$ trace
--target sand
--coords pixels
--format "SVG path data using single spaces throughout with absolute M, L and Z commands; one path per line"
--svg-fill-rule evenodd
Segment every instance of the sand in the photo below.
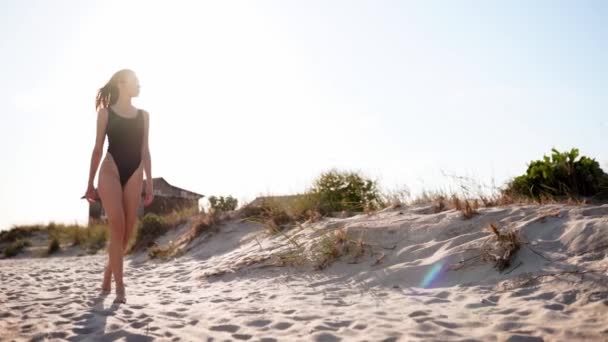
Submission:
M 286 231 L 306 250 L 317 246 L 324 233 L 343 228 L 354 240 L 360 239 L 370 246 L 361 257 L 344 256 L 324 270 L 316 270 L 309 266 L 281 266 L 279 255 L 293 248 L 284 235 L 268 236 L 260 224 L 233 219 L 220 226 L 219 232 L 202 234 L 181 257 L 164 262 L 149 259 L 145 252 L 128 256 L 125 262 L 127 304 L 112 304 L 113 294 L 106 297 L 98 295 L 105 255 L 73 256 L 66 251 L 48 258 L 20 258 L 0 260 L 0 340 L 137 341 L 222 341 L 226 340 L 281 341 L 608 341 L 608 206 L 554 204 L 542 206 L 515 206 L 479 209 L 479 215 L 465 221 L 456 209 L 435 213 L 430 206 L 388 209 L 372 215 L 363 214 L 348 218 L 328 218 Z M 502 230 L 510 229 L 519 233 L 524 242 L 509 266 L 501 272 L 480 258 L 480 248 L 494 237 L 486 228 L 493 221 Z M 186 224 L 158 241 L 162 245 L 175 240 L 190 227 Z

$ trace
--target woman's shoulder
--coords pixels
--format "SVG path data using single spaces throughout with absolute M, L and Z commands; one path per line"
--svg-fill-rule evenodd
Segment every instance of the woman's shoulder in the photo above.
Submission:
M 146 110 L 142 108 L 137 108 L 138 112 L 139 112 L 143 115 L 145 116 L 149 116 L 149 112 Z

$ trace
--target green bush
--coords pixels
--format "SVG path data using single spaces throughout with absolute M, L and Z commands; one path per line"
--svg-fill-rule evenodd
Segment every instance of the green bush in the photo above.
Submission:
M 314 182 L 310 192 L 319 200 L 319 210 L 324 214 L 339 211 L 363 211 L 367 208 L 376 209 L 380 203 L 380 196 L 376 182 L 365 178 L 357 173 L 335 170 L 331 170 L 321 174 Z
M 166 233 L 168 229 L 168 225 L 162 217 L 152 213 L 148 213 L 141 219 L 137 228 L 137 236 L 133 248 L 135 250 L 143 248 L 147 248 L 155 239 L 162 235 Z
M 48 249 L 47 252 L 48 255 L 54 254 L 55 252 L 59 251 L 60 247 L 60 245 L 58 240 L 56 237 L 52 237 L 49 243 Z
M 234 198 L 231 196 L 224 197 L 222 196 L 218 197 L 214 196 L 210 196 L 208 199 L 210 204 L 211 209 L 222 211 L 231 211 L 235 210 L 238 204 L 238 200 Z
M 552 156 L 544 156 L 542 160 L 531 161 L 525 174 L 517 177 L 509 183 L 504 193 L 510 195 L 521 196 L 535 199 L 561 197 L 594 196 L 606 193 L 608 182 L 608 177 L 600 167 L 599 163 L 593 159 L 583 156 L 579 158 L 579 150 L 574 148 L 569 152 L 560 152 L 552 148 Z
M 31 244 L 28 240 L 18 239 L 13 242 L 7 247 L 4 249 L 4 253 L 5 257 L 12 257 L 18 254 L 26 247 L 31 246 Z

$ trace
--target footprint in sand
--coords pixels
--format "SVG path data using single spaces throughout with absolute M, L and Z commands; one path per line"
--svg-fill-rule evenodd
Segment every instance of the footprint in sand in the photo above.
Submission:
M 570 290 L 559 294 L 555 300 L 559 303 L 567 305 L 569 305 L 575 302 L 577 298 L 578 292 L 577 290 Z
M 232 334 L 232 337 L 238 340 L 248 340 L 252 338 L 252 335 L 246 334 Z
M 84 327 L 80 328 L 77 327 L 72 329 L 72 331 L 76 334 L 83 335 L 90 334 L 96 330 L 92 327 Z
M 323 325 L 316 325 L 312 330 L 312 332 L 319 331 L 336 331 L 339 329 L 330 327 Z
M 323 322 L 327 325 L 334 328 L 338 329 L 344 327 L 349 327 L 352 323 L 353 322 L 349 320 L 345 320 L 343 321 L 329 321 Z
M 435 299 L 431 299 L 424 302 L 424 304 L 428 305 L 433 304 L 448 303 L 452 302 L 451 301 L 439 298 L 433 298 Z
M 608 298 L 608 291 L 599 291 L 595 292 L 592 292 L 589 296 L 588 298 L 590 302 L 596 302 Z
M 427 311 L 417 310 L 419 311 L 415 311 L 409 314 L 408 316 L 413 318 L 415 317 L 426 316 L 430 313 Z
M 232 325 L 228 324 L 229 325 L 219 325 L 210 327 L 210 330 L 214 331 L 218 331 L 234 333 L 239 330 L 240 327 L 236 325 Z
M 313 336 L 314 341 L 321 342 L 335 342 L 340 341 L 342 340 L 338 337 L 329 333 L 324 332 Z
M 544 308 L 551 310 L 557 311 L 561 311 L 564 310 L 564 306 L 560 304 L 546 304 L 548 305 L 544 305 Z
M 322 316 L 314 315 L 310 315 L 306 316 L 297 316 L 289 317 L 292 319 L 296 321 L 311 321 L 317 319 L 323 318 Z
M 285 330 L 289 328 L 293 325 L 293 323 L 285 322 L 280 322 L 271 327 L 278 330 Z
M 527 301 L 534 300 L 541 300 L 546 301 L 544 300 L 549 300 L 553 299 L 556 295 L 556 293 L 554 292 L 545 292 L 538 295 L 530 297 L 524 298 L 523 299 Z
M 439 293 L 434 296 L 434 297 L 442 299 L 445 299 L 449 297 L 450 295 L 450 293 L 446 291 L 443 291 Z
M 526 288 L 518 290 L 512 293 L 510 297 L 522 297 L 527 296 L 537 291 L 539 289 L 535 287 L 529 287 L 531 288 Z
M 524 324 L 515 321 L 513 317 L 506 317 L 502 319 L 504 322 L 499 323 L 494 326 L 496 330 L 506 331 L 521 330 L 524 326 Z
M 168 312 L 163 312 L 164 315 L 175 318 L 183 318 L 187 315 L 171 311 Z
M 236 310 L 235 313 L 241 315 L 243 314 L 248 315 L 262 314 L 266 312 L 266 310 L 264 309 L 251 309 L 247 310 Z
M 505 341 L 508 342 L 542 342 L 545 340 L 542 338 L 534 336 L 520 335 L 512 335 Z
M 258 320 L 254 320 L 246 323 L 246 326 L 255 327 L 263 327 L 268 325 L 273 322 L 271 320 L 267 320 L 262 319 Z
M 459 324 L 449 322 L 441 321 L 435 320 L 437 321 L 431 321 L 435 324 L 448 329 L 456 329 L 461 327 L 461 325 Z
M 139 322 L 132 322 L 130 326 L 136 329 L 140 329 L 150 324 L 149 323 L 153 321 L 153 319 L 149 317 Z

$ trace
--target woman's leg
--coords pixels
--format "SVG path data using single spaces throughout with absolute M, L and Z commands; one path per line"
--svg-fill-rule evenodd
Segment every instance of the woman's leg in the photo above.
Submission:
M 123 207 L 125 215 L 125 234 L 123 240 L 123 251 L 126 251 L 130 239 L 137 219 L 137 210 L 141 202 L 141 196 L 143 185 L 143 164 L 141 164 L 139 168 L 135 170 L 135 171 L 125 185 L 123 189 Z
M 117 289 L 123 286 L 123 256 L 122 243 L 125 232 L 125 218 L 123 206 L 122 189 L 118 172 L 116 165 L 110 154 L 107 154 L 100 168 L 98 187 L 98 192 L 108 219 L 109 231 L 109 242 L 108 246 L 109 262 L 109 271 L 106 269 L 104 276 L 111 272 L 113 274 Z

